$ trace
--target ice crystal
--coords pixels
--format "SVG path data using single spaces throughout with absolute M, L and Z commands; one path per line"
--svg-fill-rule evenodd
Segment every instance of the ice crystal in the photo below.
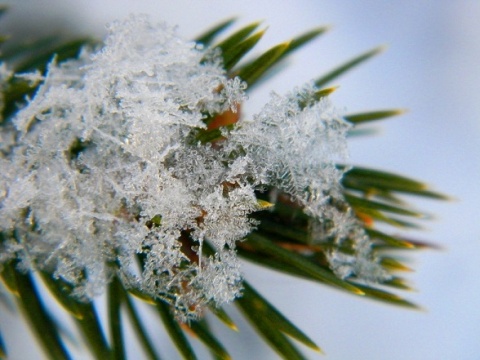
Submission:
M 319 101 L 315 100 L 315 87 L 310 84 L 285 96 L 272 93 L 270 100 L 253 120 L 240 122 L 229 138 L 230 146 L 239 147 L 248 155 L 240 160 L 248 176 L 263 184 L 273 186 L 278 190 L 288 194 L 296 201 L 302 204 L 304 211 L 312 218 L 311 231 L 312 242 L 322 241 L 327 238 L 333 238 L 336 244 L 340 245 L 348 239 L 353 243 L 356 255 L 348 255 L 335 251 L 327 254 L 332 269 L 339 277 L 344 278 L 353 275 L 368 281 L 377 281 L 388 277 L 372 254 L 368 237 L 342 196 L 340 181 L 346 169 L 340 170 L 335 163 L 346 161 L 348 156 L 346 136 L 351 125 L 343 119 L 327 98 L 323 98 Z
M 327 99 L 323 99 L 310 105 L 305 106 L 305 100 L 314 96 L 315 89 L 309 85 L 286 96 L 279 96 L 273 92 L 271 99 L 257 115 L 249 122 L 245 121 L 240 123 L 238 128 L 232 132 L 230 141 L 242 147 L 248 155 L 252 165 L 253 176 L 260 182 L 273 185 L 301 201 L 314 216 L 321 216 L 322 209 L 315 209 L 316 204 L 323 204 L 330 195 L 339 196 L 339 183 L 343 172 L 336 168 L 335 161 L 343 160 L 347 157 L 346 132 L 350 127 L 348 123 L 340 117 L 338 113 Z
M 245 82 L 228 78 L 217 53 L 183 40 L 166 24 L 152 25 L 146 17 L 137 16 L 110 24 L 104 46 L 98 49 L 84 49 L 78 58 L 61 63 L 51 62 L 43 79 L 37 74 L 23 75 L 24 79 L 34 82 L 43 80 L 35 95 L 13 118 L 17 141 L 11 149 L 5 149 L 0 156 L 0 228 L 4 233 L 0 263 L 16 257 L 23 269 L 45 269 L 73 285 L 75 296 L 87 300 L 102 292 L 113 276 L 119 277 L 127 288 L 133 287 L 170 302 L 181 319 L 187 320 L 198 315 L 206 305 L 231 301 L 241 293 L 241 275 L 234 244 L 247 235 L 256 224 L 248 215 L 260 209 L 254 192 L 265 186 L 276 187 L 302 204 L 315 223 L 322 224 L 327 220 L 334 224 L 329 231 L 339 242 L 348 237 L 356 237 L 362 260 L 331 254 L 332 268 L 340 275 L 362 274 L 370 261 L 368 240 L 363 233 L 357 236 L 352 215 L 331 205 L 332 199 L 342 199 L 339 184 L 342 173 L 334 164 L 346 156 L 346 134 L 349 126 L 326 99 L 314 101 L 315 88 L 308 86 L 285 97 L 274 94 L 268 104 L 250 121 L 242 120 L 230 131 L 223 131 L 226 139 L 214 146 L 195 141 L 197 132 L 206 128 L 204 118 L 236 109 L 245 99 Z M 210 252 L 202 251 L 207 244 Z

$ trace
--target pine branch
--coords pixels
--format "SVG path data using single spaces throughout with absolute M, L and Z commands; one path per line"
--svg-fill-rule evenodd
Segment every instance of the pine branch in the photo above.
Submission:
M 261 84 L 284 59 L 326 32 L 327 27 L 318 27 L 262 52 L 247 63 L 244 59 L 267 33 L 255 21 L 217 40 L 236 20 L 227 19 L 196 37 L 196 48 L 165 25 L 151 25 L 146 17 L 134 17 L 113 26 L 105 44 L 87 39 L 62 40 L 53 36 L 4 48 L 0 73 L 1 110 L 0 177 L 0 270 L 4 288 L 12 293 L 48 359 L 70 359 L 69 351 L 39 292 L 31 271 L 37 271 L 54 299 L 73 319 L 85 341 L 85 348 L 95 359 L 126 359 L 128 341 L 124 338 L 125 312 L 148 359 L 158 359 L 152 335 L 147 332 L 144 319 L 136 310 L 135 301 L 143 301 L 153 307 L 182 358 L 197 359 L 188 337 L 198 338 L 215 359 L 230 359 L 228 351 L 202 316 L 209 311 L 229 329 L 239 330 L 221 305 L 232 301 L 268 345 L 285 359 L 304 359 L 289 337 L 321 353 L 321 348 L 241 277 L 237 255 L 267 268 L 393 305 L 414 309 L 418 306 L 391 291 L 411 289 L 398 273 L 412 270 L 395 256 L 395 250 L 414 250 L 434 246 L 378 230 L 379 221 L 403 229 L 419 226 L 428 217 L 402 200 L 404 195 L 444 200 L 448 197 L 433 191 L 422 182 L 389 172 L 337 163 L 346 154 L 347 136 L 361 132 L 361 125 L 402 114 L 402 109 L 367 111 L 339 117 L 328 96 L 337 88 L 324 86 L 378 54 L 383 48 L 376 48 L 347 61 L 301 89 L 284 96 L 274 94 L 261 111 L 248 120 L 242 113 L 252 88 Z M 93 297 L 102 286 L 107 294 L 108 324 L 101 324 Z M 8 346 L 0 336 L 0 358 L 5 358 Z M 102 327 L 109 327 L 109 342 Z M 89 45 L 98 44 L 100 51 Z

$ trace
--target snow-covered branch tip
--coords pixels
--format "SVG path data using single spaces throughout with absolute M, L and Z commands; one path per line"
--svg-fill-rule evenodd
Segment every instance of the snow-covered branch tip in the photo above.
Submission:
M 246 100 L 244 81 L 238 78 L 230 79 L 223 68 L 220 55 L 180 38 L 171 27 L 164 24 L 152 25 L 145 16 L 133 16 L 126 20 L 112 23 L 103 46 L 99 49 L 84 48 L 78 58 L 60 63 L 52 61 L 43 79 L 36 74 L 21 76 L 32 81 L 42 81 L 35 95 L 14 117 L 12 132 L 1 136 L 18 139 L 0 151 L 0 229 L 5 235 L 1 247 L 0 264 L 15 258 L 23 269 L 44 269 L 74 285 L 74 296 L 87 300 L 101 293 L 114 275 L 120 278 L 126 287 L 133 287 L 170 303 L 183 321 L 198 316 L 206 305 L 232 301 L 241 294 L 242 278 L 234 245 L 253 230 L 257 224 L 248 215 L 261 209 L 255 192 L 265 186 L 275 187 L 303 204 L 306 213 L 319 223 L 327 219 L 334 224 L 329 231 L 339 244 L 347 238 L 358 241 L 359 255 L 330 254 L 333 270 L 343 277 L 354 274 L 371 278 L 383 276 L 369 250 L 369 241 L 350 211 L 340 212 L 328 204 L 331 197 L 342 199 L 340 182 L 343 172 L 334 165 L 347 157 L 346 134 L 349 127 L 327 99 L 305 103 L 305 99 L 313 98 L 316 89 L 309 85 L 286 96 L 273 95 L 261 111 L 250 120 L 241 118 L 229 131 L 223 130 L 224 140 L 214 144 L 195 141 L 195 135 L 207 127 L 204 119 L 236 108 Z M 10 75 L 3 64 L 1 73 Z

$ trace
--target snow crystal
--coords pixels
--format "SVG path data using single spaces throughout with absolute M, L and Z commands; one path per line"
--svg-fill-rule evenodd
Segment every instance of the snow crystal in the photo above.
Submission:
M 314 216 L 321 215 L 316 213 L 314 204 L 322 204 L 329 195 L 339 195 L 339 183 L 343 173 L 335 167 L 335 162 L 343 160 L 347 157 L 346 133 L 351 126 L 340 117 L 329 101 L 325 98 L 305 108 L 301 108 L 301 100 L 310 97 L 314 96 L 314 88 L 308 86 L 283 97 L 273 93 L 269 102 L 250 122 L 245 121 L 239 123 L 239 127 L 231 133 L 230 142 L 240 145 L 248 155 L 253 165 L 254 177 L 261 181 L 275 186 L 303 202 Z

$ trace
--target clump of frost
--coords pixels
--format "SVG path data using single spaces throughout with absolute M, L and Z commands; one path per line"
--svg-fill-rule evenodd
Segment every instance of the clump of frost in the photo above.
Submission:
M 241 291 L 240 270 L 236 264 L 233 243 L 250 232 L 252 224 L 246 215 L 258 208 L 253 188 L 243 185 L 223 195 L 224 183 L 228 171 L 219 152 L 187 141 L 194 130 L 205 127 L 203 120 L 207 115 L 224 112 L 244 100 L 244 83 L 236 79 L 228 79 L 219 58 L 178 37 L 173 29 L 163 24 L 152 25 L 146 17 L 138 16 L 111 24 L 104 46 L 98 50 L 84 49 L 78 58 L 61 63 L 52 62 L 35 96 L 13 119 L 19 140 L 15 147 L 1 159 L 0 227 L 10 237 L 2 243 L 2 261 L 16 257 L 23 268 L 42 268 L 75 285 L 75 294 L 80 298 L 89 299 L 103 291 L 113 275 L 120 276 L 127 286 L 134 286 L 170 301 L 184 318 L 194 316 L 206 303 L 232 301 Z M 215 245 L 216 254 L 203 259 L 201 268 L 194 255 L 187 255 L 180 240 L 188 231 L 198 243 L 208 239 Z M 136 270 L 137 254 L 144 254 L 142 271 Z M 146 226 L 153 218 L 161 219 L 161 226 Z M 23 75 L 26 80 L 39 81 L 38 74 Z
M 348 239 L 352 241 L 356 255 L 347 255 L 337 251 L 327 254 L 332 270 L 341 278 L 355 275 L 368 281 L 377 281 L 389 276 L 378 263 L 371 252 L 369 239 L 346 203 L 343 199 L 340 182 L 346 169 L 340 169 L 335 164 L 345 161 L 348 155 L 346 137 L 351 125 L 343 119 L 327 98 L 323 98 L 319 101 L 315 100 L 316 88 L 310 84 L 283 97 L 273 93 L 270 100 L 259 113 L 250 121 L 239 122 L 237 128 L 230 133 L 229 144 L 234 147 L 241 147 L 247 156 L 240 160 L 251 178 L 255 179 L 258 183 L 272 186 L 289 195 L 303 206 L 304 212 L 312 218 L 311 234 L 313 242 L 328 238 L 334 238 L 338 246 Z
M 1 247 L 0 264 L 16 257 L 23 269 L 44 269 L 74 285 L 75 296 L 87 300 L 103 292 L 113 276 L 118 276 L 126 287 L 132 287 L 169 301 L 183 320 L 197 316 L 206 305 L 230 302 L 241 293 L 241 275 L 234 244 L 247 235 L 256 224 L 248 215 L 260 209 L 254 192 L 266 186 L 279 189 L 301 204 L 314 221 L 311 228 L 322 227 L 339 244 L 347 238 L 354 241 L 359 256 L 330 253 L 331 268 L 341 277 L 369 274 L 376 264 L 370 253 L 370 243 L 350 212 L 331 205 L 333 199 L 341 199 L 340 182 L 343 172 L 334 165 L 347 157 L 346 136 L 349 126 L 327 100 L 314 101 L 315 87 L 308 86 L 283 97 L 275 94 L 252 121 L 241 121 L 215 146 L 197 143 L 194 138 L 197 131 L 206 128 L 204 118 L 230 110 L 236 111 L 238 104 L 245 100 L 245 84 L 238 78 L 228 79 L 218 54 L 177 37 L 174 29 L 163 24 L 152 25 L 146 17 L 138 16 L 111 24 L 103 48 L 84 49 L 77 59 L 59 63 L 52 61 L 35 96 L 13 118 L 18 142 L 0 157 L 0 228 L 5 235 Z M 40 74 L 25 74 L 24 79 L 34 82 L 41 80 Z M 201 251 L 207 245 L 210 252 Z
M 321 216 L 323 211 L 321 207 L 330 196 L 340 196 L 339 182 L 344 172 L 336 168 L 335 163 L 347 157 L 346 133 L 351 126 L 341 118 L 328 99 L 324 98 L 317 102 L 312 101 L 316 89 L 312 86 L 307 86 L 302 89 L 298 89 L 284 97 L 273 93 L 270 100 L 259 113 L 253 117 L 253 121 L 246 121 L 239 123 L 239 127 L 231 133 L 230 142 L 243 148 L 252 164 L 253 177 L 262 183 L 270 184 L 300 200 L 312 216 Z

